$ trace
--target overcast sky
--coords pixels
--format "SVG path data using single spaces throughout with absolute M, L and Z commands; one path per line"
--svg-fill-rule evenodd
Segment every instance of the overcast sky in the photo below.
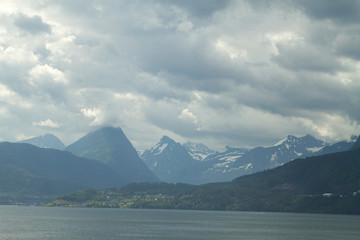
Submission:
M 307 0 L 295 1 L 267 1 L 157 0 L 132 1 L 106 0 L 34 0 L 30 1 L 2 0 L 0 4 L 0 141 L 16 141 L 48 133 L 56 134 L 67 146 L 88 132 L 107 125 L 121 127 L 137 149 L 147 149 L 154 145 L 165 134 L 179 142 L 191 141 L 202 142 L 215 149 L 225 146 L 267 146 L 290 134 L 298 137 L 309 134 L 329 142 L 347 139 L 353 134 L 360 135 L 360 1 Z

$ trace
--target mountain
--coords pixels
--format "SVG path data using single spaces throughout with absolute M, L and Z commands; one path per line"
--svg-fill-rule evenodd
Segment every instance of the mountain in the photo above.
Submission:
M 136 201 L 131 207 L 146 208 L 189 209 L 216 210 L 256 211 L 291 212 L 327 213 L 346 214 L 360 214 L 360 147 L 353 150 L 302 159 L 297 159 L 276 168 L 240 177 L 230 182 L 214 183 L 201 185 L 189 190 L 164 199 L 150 200 L 146 199 Z
M 180 182 L 185 183 L 197 183 L 197 175 L 198 169 L 201 165 L 201 161 L 198 161 L 192 158 L 187 149 L 179 143 L 176 142 L 167 136 L 163 136 L 157 144 L 149 150 L 144 151 L 141 157 L 149 168 L 157 176 L 163 181 L 171 183 L 176 183 Z
M 125 184 L 125 181 L 109 167 L 97 161 L 78 157 L 68 152 L 47 148 L 39 148 L 30 144 L 20 143 L 12 143 L 4 142 L 0 144 L 0 193 L 20 195 L 57 195 L 67 193 L 76 190 L 90 188 L 102 188 L 119 187 Z
M 188 152 L 193 159 L 202 161 L 203 160 L 208 156 L 215 153 L 215 151 L 210 149 L 205 145 L 201 143 L 196 143 L 188 142 L 182 145 L 182 146 L 186 148 Z
M 290 135 L 270 147 L 257 147 L 250 150 L 235 148 L 229 148 L 223 153 L 218 153 L 207 157 L 203 162 L 210 162 L 212 166 L 202 173 L 202 178 L 206 179 L 210 182 L 225 181 L 230 181 L 237 177 L 280 166 L 292 160 L 297 158 L 309 156 L 315 152 L 325 147 L 327 145 L 322 141 L 317 139 L 310 135 L 307 135 L 300 138 Z
M 360 148 L 360 134 L 356 141 L 353 145 L 351 149 L 356 149 Z
M 346 140 L 335 143 L 331 145 L 326 146 L 313 154 L 310 155 L 314 156 L 317 156 L 334 153 L 339 152 L 347 151 L 351 149 L 356 141 L 357 137 L 358 136 L 353 135 L 350 140 Z
M 302 159 L 298 159 L 288 163 L 283 166 L 274 169 L 237 178 L 232 182 L 238 187 L 254 188 L 263 190 L 286 191 L 302 194 L 321 194 L 325 193 L 344 194 L 348 194 L 360 190 L 360 147 L 358 149 Z
M 263 148 L 265 147 L 258 147 L 251 150 L 245 153 L 238 162 L 243 163 L 251 164 L 251 167 L 247 168 L 253 172 L 261 171 L 263 170 L 276 167 L 284 164 L 294 159 L 308 156 L 321 149 L 326 146 L 325 142 L 317 139 L 310 135 L 298 138 L 294 136 L 290 135 L 284 139 L 275 144 L 271 147 Z
M 167 137 L 163 137 L 158 144 L 151 149 L 144 152 L 141 157 L 150 169 L 163 181 L 173 183 L 180 182 L 194 184 L 200 184 L 212 182 L 226 181 L 230 181 L 237 177 L 272 168 L 282 165 L 296 158 L 309 156 L 313 154 L 326 146 L 324 142 L 309 135 L 300 138 L 290 135 L 282 140 L 270 147 L 258 147 L 250 150 L 242 148 L 235 148 L 227 147 L 224 152 L 214 152 L 202 144 L 187 143 L 182 145 Z
M 127 183 L 138 182 L 156 182 L 160 180 L 151 172 L 139 157 L 136 151 L 124 133 L 121 128 L 105 127 L 98 130 L 91 132 L 64 149 L 79 156 L 99 161 L 110 167 L 122 177 Z
M 235 166 L 236 162 L 249 150 L 244 148 L 235 148 L 227 146 L 225 152 L 217 152 L 206 157 L 203 161 L 203 168 L 200 174 L 201 183 L 229 181 L 239 176 L 239 171 L 248 171 L 248 168 L 252 167 L 252 163 L 245 163 L 239 166 Z
M 51 148 L 55 149 L 62 150 L 65 148 L 65 145 L 55 136 L 51 134 L 45 134 L 45 135 L 32 138 L 21 141 L 18 143 L 26 143 L 34 145 L 41 148 Z

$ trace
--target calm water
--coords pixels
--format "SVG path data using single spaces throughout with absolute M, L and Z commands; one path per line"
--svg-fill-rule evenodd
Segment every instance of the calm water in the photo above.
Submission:
M 305 214 L 273 213 L 233 212 L 198 211 L 164 210 L 102 209 L 68 208 L 23 207 L 13 206 L 0 206 L 0 239 L 35 239 L 40 240 L 47 239 L 82 239 L 86 240 L 97 239 L 200 239 L 208 240 L 241 239 L 253 239 L 264 240 L 268 239 L 281 240 L 287 239 L 292 240 L 304 239 L 325 240 L 333 239 L 340 240 L 360 240 L 360 216 Z

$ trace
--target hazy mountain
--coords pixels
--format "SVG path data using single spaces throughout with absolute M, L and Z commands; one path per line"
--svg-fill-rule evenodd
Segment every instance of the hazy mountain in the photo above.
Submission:
M 105 127 L 98 130 L 91 132 L 72 144 L 68 146 L 65 150 L 69 151 L 76 155 L 87 158 L 96 160 L 106 164 L 116 172 L 128 183 L 135 182 L 150 182 L 159 181 L 157 177 L 149 170 L 145 164 L 139 157 L 136 150 L 134 148 L 123 132 L 120 128 Z
M 68 152 L 47 148 L 39 148 L 30 144 L 18 143 L 9 143 L 5 142 L 0 144 L 0 193 L 24 194 L 39 195 L 56 195 L 65 193 L 80 189 L 93 188 L 100 188 L 119 187 L 124 185 L 125 181 L 109 167 L 97 161 L 78 157 Z
M 45 135 L 32 138 L 21 141 L 18 143 L 26 143 L 34 145 L 41 148 L 51 148 L 55 149 L 62 150 L 65 148 L 65 145 L 55 136 L 51 134 L 45 134 Z
M 171 183 L 175 183 L 179 182 L 186 183 L 197 183 L 198 174 L 197 173 L 200 166 L 201 162 L 193 159 L 186 148 L 179 143 L 166 136 L 164 136 L 154 147 L 149 150 L 144 151 L 141 157 L 149 168 L 151 170 L 163 181 Z

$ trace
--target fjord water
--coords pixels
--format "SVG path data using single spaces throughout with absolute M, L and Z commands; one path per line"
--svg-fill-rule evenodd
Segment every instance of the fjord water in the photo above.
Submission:
M 199 239 L 210 240 L 227 239 L 292 240 L 326 240 L 336 239 L 349 240 L 360 239 L 360 216 L 340 215 L 278 213 L 234 212 L 199 211 L 167 210 L 103 209 L 75 208 L 56 208 L 34 207 L 0 206 L 0 239 L 35 239 L 39 240 L 48 239 L 56 240 L 61 239 L 84 239 L 88 240 L 95 239 L 117 239 L 132 240 L 138 239 Z

